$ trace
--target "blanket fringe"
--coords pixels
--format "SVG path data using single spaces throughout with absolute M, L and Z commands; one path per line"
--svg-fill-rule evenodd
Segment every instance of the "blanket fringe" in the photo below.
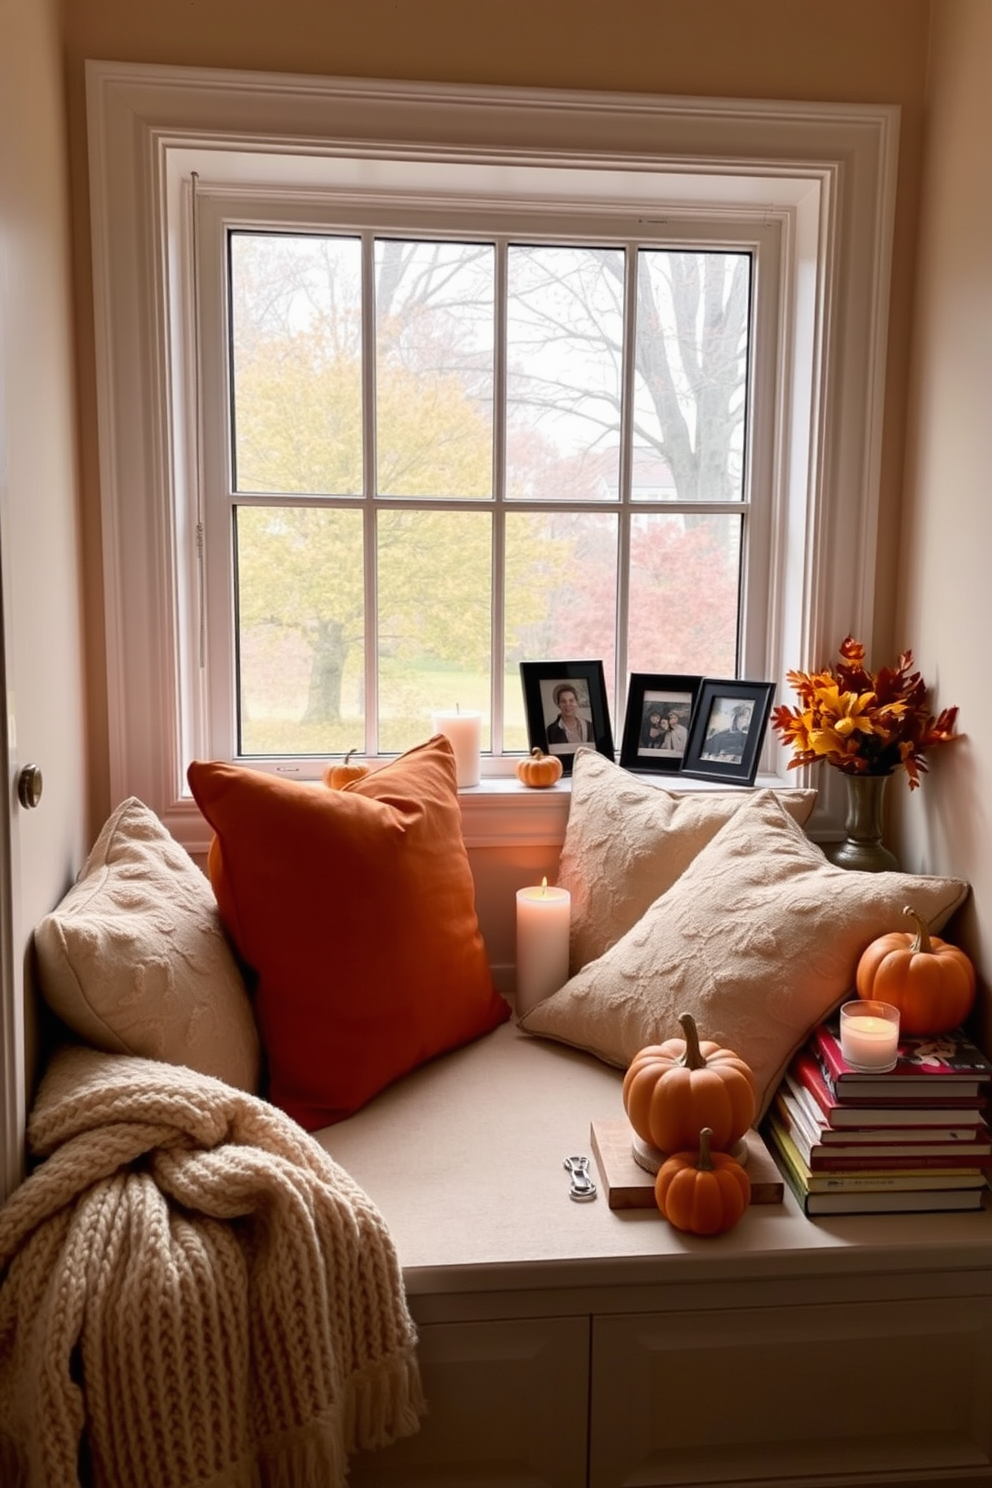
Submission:
M 377 1450 L 395 1440 L 414 1434 L 427 1410 L 414 1344 L 404 1355 L 394 1358 L 388 1369 L 367 1367 L 354 1376 L 348 1398 L 350 1407 L 345 1428 L 345 1438 L 352 1451 Z
M 347 1488 L 347 1457 L 341 1446 L 338 1424 L 336 1419 L 333 1424 L 312 1423 L 292 1433 L 285 1434 L 276 1441 L 263 1443 L 258 1452 L 259 1480 L 263 1488 Z

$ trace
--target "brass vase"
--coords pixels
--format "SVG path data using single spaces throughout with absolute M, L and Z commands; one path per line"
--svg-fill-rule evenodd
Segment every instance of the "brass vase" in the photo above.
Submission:
M 826 847 L 827 856 L 836 866 L 870 872 L 899 871 L 898 858 L 882 843 L 885 793 L 891 775 L 863 775 L 845 774 L 847 805 L 844 840 Z

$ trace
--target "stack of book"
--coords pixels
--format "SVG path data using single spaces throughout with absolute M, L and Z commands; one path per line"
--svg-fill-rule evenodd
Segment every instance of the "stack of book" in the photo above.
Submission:
M 764 1134 L 787 1180 L 806 1214 L 981 1209 L 992 1171 L 992 1138 L 986 1118 L 987 1102 L 992 1090 L 992 1063 L 961 1029 L 939 1035 L 902 1037 L 895 1068 L 888 1072 L 865 1073 L 850 1068 L 841 1052 L 837 1017 L 819 1026 L 789 1067 L 769 1111 Z

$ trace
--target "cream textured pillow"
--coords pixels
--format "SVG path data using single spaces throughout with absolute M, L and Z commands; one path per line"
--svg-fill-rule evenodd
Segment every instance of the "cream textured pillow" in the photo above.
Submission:
M 72 888 L 34 932 L 43 997 L 63 1022 L 87 1043 L 105 1052 L 133 1054 L 187 1067 L 253 1092 L 259 1079 L 259 1041 L 249 997 L 222 928 L 214 896 L 208 880 L 148 807 L 132 796 L 110 815 Z
M 586 966 L 557 992 L 522 1016 L 522 1029 L 589 1051 L 608 1063 L 625 1069 L 640 1048 L 681 1033 L 679 1015 L 692 1013 L 701 1035 L 735 1051 L 754 1071 L 761 1118 L 790 1059 L 816 1025 L 853 990 L 857 961 L 871 939 L 904 925 L 903 906 L 912 905 L 936 932 L 968 895 L 968 885 L 956 879 L 846 870 L 832 866 L 768 790 L 748 798 L 673 885 L 606 954 Z
M 570 971 L 574 973 L 613 946 L 672 885 L 733 814 L 753 795 L 741 790 L 675 794 L 638 779 L 597 752 L 580 749 L 574 760 L 569 814 L 556 882 L 571 893 Z M 800 826 L 807 822 L 817 799 L 816 789 L 786 789 L 775 793 Z

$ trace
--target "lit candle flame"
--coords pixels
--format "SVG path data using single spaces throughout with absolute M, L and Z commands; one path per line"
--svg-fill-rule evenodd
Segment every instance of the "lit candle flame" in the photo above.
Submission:
M 542 883 L 541 888 L 542 896 L 546 895 L 547 887 L 547 879 L 545 875 L 542 879 Z

